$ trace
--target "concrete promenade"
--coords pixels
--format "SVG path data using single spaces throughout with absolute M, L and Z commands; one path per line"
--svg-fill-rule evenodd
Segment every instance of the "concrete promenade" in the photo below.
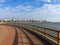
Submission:
M 43 45 L 41 41 L 40 41 L 33 35 L 29 33 L 23 29 L 21 28 L 15 27 L 4 25 L 0 25 L 0 45 Z

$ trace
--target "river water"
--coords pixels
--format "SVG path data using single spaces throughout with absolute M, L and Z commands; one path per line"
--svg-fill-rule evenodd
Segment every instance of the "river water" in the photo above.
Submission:
M 44 27 L 57 30 L 60 31 L 60 23 L 56 22 L 54 23 L 28 23 L 26 24 L 37 26 Z

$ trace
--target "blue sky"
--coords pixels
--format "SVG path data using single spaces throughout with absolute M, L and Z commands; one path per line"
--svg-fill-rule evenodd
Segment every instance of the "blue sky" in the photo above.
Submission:
M 40 20 L 45 19 L 49 21 L 60 22 L 60 0 L 0 0 L 0 19 L 12 19 L 14 17 L 16 19 L 25 20 L 29 19 Z

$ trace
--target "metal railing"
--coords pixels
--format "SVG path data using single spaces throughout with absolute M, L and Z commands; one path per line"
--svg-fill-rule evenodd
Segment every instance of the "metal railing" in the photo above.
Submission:
M 23 24 L 25 28 L 30 28 L 34 30 L 32 31 L 37 31 L 42 34 L 46 37 L 50 38 L 50 39 L 59 44 L 60 44 L 60 31 L 58 31 L 54 29 L 46 28 L 37 26 L 31 25 Z
M 49 38 L 54 41 L 58 44 L 60 45 L 60 31 L 53 29 L 42 27 L 32 25 L 24 24 L 14 24 L 16 25 L 24 27 L 30 29 L 34 29 L 31 31 L 37 31 L 39 33 L 43 34 L 44 36 Z

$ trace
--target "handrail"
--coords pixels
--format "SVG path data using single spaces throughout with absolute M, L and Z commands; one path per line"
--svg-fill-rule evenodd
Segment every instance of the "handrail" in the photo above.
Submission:
M 59 45 L 60 43 L 60 31 L 53 29 L 42 27 L 31 25 L 23 24 L 27 26 L 32 26 L 38 28 L 44 29 L 44 32 L 40 31 L 37 32 L 41 32 L 45 34 L 46 35 L 53 37 L 53 38 L 58 40 L 56 41 Z M 47 30 L 53 31 L 58 33 L 56 35 L 58 36 L 56 37 L 52 35 L 47 33 Z M 34 28 L 34 30 L 35 30 L 35 29 Z
M 35 28 L 34 31 L 38 30 L 38 28 L 44 29 L 44 32 L 41 31 L 37 31 L 41 33 L 41 32 L 44 33 L 45 36 L 49 35 L 48 36 L 50 36 L 53 37 L 54 39 L 57 39 L 57 41 L 56 41 L 58 44 L 60 44 L 60 31 L 58 31 L 54 29 L 46 28 L 45 27 L 39 27 L 40 26 L 28 25 L 28 24 L 21 24 L 21 27 L 22 25 L 25 25 L 26 29 L 28 26 L 32 26 L 32 29 L 33 27 L 37 27 Z M 57 32 L 56 36 L 57 35 L 57 37 L 54 36 L 53 35 L 47 33 L 47 30 L 54 31 L 54 32 Z M 16 25 L 16 24 L 15 24 Z M 37 28 L 37 29 L 36 28 Z M 40 29 L 39 29 L 40 30 Z

